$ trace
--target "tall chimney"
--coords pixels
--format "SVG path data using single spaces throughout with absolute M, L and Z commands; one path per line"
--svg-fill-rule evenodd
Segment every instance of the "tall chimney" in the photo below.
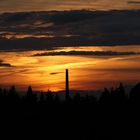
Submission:
M 69 96 L 69 73 L 67 68 L 66 71 L 66 100 Z

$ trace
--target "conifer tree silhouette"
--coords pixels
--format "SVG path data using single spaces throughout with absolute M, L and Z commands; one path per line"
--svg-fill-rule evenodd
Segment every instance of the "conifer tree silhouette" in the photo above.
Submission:
M 106 88 L 105 87 L 104 91 L 103 91 L 99 101 L 101 104 L 108 104 L 110 100 L 109 101 L 110 97 L 110 93 L 108 89 Z
M 125 89 L 122 83 L 121 82 L 117 90 L 117 95 L 118 99 L 117 97 L 119 103 L 124 103 L 126 100 L 126 95 L 125 97 L 126 92 L 125 94 Z
M 37 100 L 36 94 L 34 94 L 31 86 L 29 86 L 27 92 L 27 102 L 30 103 L 35 103 Z

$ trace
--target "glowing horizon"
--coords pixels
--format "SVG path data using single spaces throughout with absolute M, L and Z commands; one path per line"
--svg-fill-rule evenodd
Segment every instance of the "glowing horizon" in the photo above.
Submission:
M 65 69 L 69 68 L 70 82 L 70 90 L 99 90 L 105 87 L 109 87 L 116 86 L 119 82 L 123 82 L 124 84 L 131 85 L 135 83 L 139 82 L 140 76 L 139 72 L 140 68 L 139 63 L 140 55 L 120 56 L 91 56 L 43 56 L 33 57 L 32 55 L 37 53 L 40 51 L 29 51 L 25 52 L 1 52 L 0 56 L 3 62 L 11 64 L 12 67 L 0 67 L 1 76 L 0 81 L 4 81 L 0 85 L 2 87 L 9 87 L 13 85 L 22 90 L 27 90 L 26 89 L 30 84 L 35 91 L 48 91 L 48 89 L 54 91 L 58 91 L 65 90 Z M 91 47 L 88 49 L 96 51 L 98 50 L 102 51 L 110 49 L 114 50 L 121 49 L 121 47 L 123 52 L 125 47 L 119 46 L 115 48 L 107 47 L 107 46 L 102 48 L 97 46 L 95 47 Z M 126 46 L 126 49 L 129 50 L 138 51 L 138 46 Z M 87 50 L 87 47 L 80 47 L 76 50 Z M 58 51 L 64 50 L 68 51 L 68 48 L 64 48 L 55 51 Z M 74 49 L 72 46 L 69 50 Z

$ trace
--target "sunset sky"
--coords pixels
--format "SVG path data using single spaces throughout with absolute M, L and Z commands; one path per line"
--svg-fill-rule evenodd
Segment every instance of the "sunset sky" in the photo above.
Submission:
M 78 9 L 85 9 L 102 10 L 119 9 L 140 9 L 140 0 L 0 0 L 0 12 L 18 11 L 38 11 L 55 10 L 61 10 Z
M 20 137 L 27 136 L 33 138 L 38 136 L 40 140 L 45 136 L 46 140 L 60 139 L 82 140 L 115 140 L 131 138 L 135 140 L 135 137 L 140 135 L 135 124 L 139 125 L 140 116 L 138 115 L 140 107 L 140 0 L 0 0 L 0 114 L 1 123 L 3 122 L 5 127 L 1 126 L 4 136 L 9 136 Z M 19 131 L 13 129 L 14 125 Z M 16 127 L 16 119 L 18 124 Z
M 128 88 L 139 82 L 140 76 L 140 68 L 139 64 L 140 60 L 140 0 L 0 0 L 0 77 L 0 87 L 8 87 L 15 84 L 20 90 L 24 90 L 28 85 L 32 85 L 35 90 L 44 91 L 51 90 L 56 91 L 65 90 L 65 69 L 69 69 L 70 73 L 70 90 L 99 90 L 105 87 L 110 87 L 115 86 L 122 82 L 126 84 Z

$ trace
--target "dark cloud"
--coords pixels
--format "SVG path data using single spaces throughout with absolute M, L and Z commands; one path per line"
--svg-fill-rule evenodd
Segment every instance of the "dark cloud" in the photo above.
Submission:
M 61 51 L 59 52 L 51 52 L 39 53 L 32 55 L 35 56 L 51 56 L 66 55 L 78 55 L 82 56 L 80 55 L 89 56 L 87 55 L 94 56 L 112 56 L 127 55 L 135 55 L 140 54 L 140 53 L 130 52 L 120 52 L 106 51 Z
M 52 72 L 54 73 L 50 73 L 50 75 L 56 75 L 62 73 L 60 72 Z
M 35 12 L 30 12 L 12 13 L 8 13 L 0 15 L 0 50 L 32 50 L 51 49 L 55 47 L 83 46 L 103 46 L 126 45 L 139 45 L 140 43 L 140 14 L 140 10 L 128 10 L 114 11 L 116 10 L 110 11 L 95 11 L 79 10 L 74 11 L 67 11 Z M 31 35 L 30 37 L 22 38 L 23 39 L 16 38 L 16 35 Z M 10 33 L 15 35 L 9 39 L 6 38 L 6 33 L 8 37 Z M 36 38 L 39 34 L 40 38 Z M 45 37 L 40 37 L 42 36 L 47 36 Z
M 11 64 L 7 63 L 6 63 L 2 60 L 0 60 L 0 67 L 13 67 Z

